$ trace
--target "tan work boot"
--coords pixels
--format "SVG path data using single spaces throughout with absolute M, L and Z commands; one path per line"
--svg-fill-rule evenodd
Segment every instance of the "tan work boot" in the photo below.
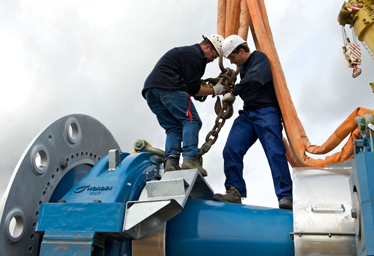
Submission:
M 184 158 L 184 160 L 182 164 L 182 169 L 198 169 L 203 176 L 207 176 L 207 172 L 201 165 L 200 161 L 197 160 L 199 159 L 193 158 Z
M 181 169 L 179 165 L 179 158 L 178 158 L 171 157 L 167 158 L 165 162 L 164 167 L 165 172 L 172 171 L 181 170 Z
M 292 201 L 291 201 L 287 199 L 281 199 L 279 202 L 279 208 L 282 209 L 286 209 L 291 210 L 293 209 L 293 205 Z
M 227 193 L 226 195 L 218 194 L 214 194 L 213 199 L 213 200 L 217 201 L 233 203 L 240 204 L 242 204 L 241 197 L 241 196 L 238 190 L 234 187 L 230 187 L 226 192 Z

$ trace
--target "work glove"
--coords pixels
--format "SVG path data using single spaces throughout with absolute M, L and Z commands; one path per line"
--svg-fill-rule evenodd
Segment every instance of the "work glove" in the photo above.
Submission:
M 230 92 L 231 93 L 226 93 L 223 97 L 222 102 L 225 102 L 234 103 L 235 99 L 235 96 Z
M 213 86 L 214 91 L 214 95 L 222 95 L 224 93 L 225 87 L 222 83 L 223 78 L 221 78 L 215 86 Z

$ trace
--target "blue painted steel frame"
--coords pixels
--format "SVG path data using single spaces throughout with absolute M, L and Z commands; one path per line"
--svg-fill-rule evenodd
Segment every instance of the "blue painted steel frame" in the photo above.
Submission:
M 374 256 L 374 152 L 363 152 L 355 155 L 356 169 L 356 173 L 354 172 L 352 173 L 350 182 L 358 186 L 357 189 L 359 189 L 359 197 L 361 208 L 362 217 L 361 224 L 362 222 L 361 238 L 356 238 L 358 249 L 358 255 Z
M 130 200 L 137 200 L 144 187 L 147 180 L 155 179 L 153 170 L 156 169 L 158 174 L 159 165 L 161 164 L 161 159 L 150 153 L 138 153 L 132 154 L 124 153 L 120 153 L 121 162 L 117 167 L 115 171 L 108 171 L 109 156 L 108 155 L 101 159 L 84 178 L 71 189 L 62 199 L 69 203 L 91 203 L 95 200 L 99 200 L 103 203 L 112 203 L 114 202 L 125 203 Z
M 69 253 L 79 253 L 79 255 L 90 256 L 94 249 L 96 255 L 104 256 L 131 255 L 131 239 L 122 232 L 126 202 L 138 199 L 146 181 L 154 174 L 153 170 L 158 168 L 161 161 L 151 153 L 130 154 L 121 153 L 122 161 L 114 172 L 108 172 L 108 157 L 105 157 L 96 164 L 91 171 L 62 198 L 67 203 L 51 203 L 42 205 L 36 230 L 44 235 L 40 255 L 72 255 Z M 167 222 L 166 239 L 166 255 L 193 255 L 197 256 L 204 255 L 278 255 L 283 256 L 294 255 L 293 242 L 289 234 L 293 231 L 293 216 L 292 211 L 195 199 L 190 198 L 181 213 Z M 93 200 L 100 200 L 102 203 L 92 203 Z
M 82 180 L 77 183 L 62 199 L 65 203 L 50 203 L 41 205 L 36 231 L 44 235 L 40 255 L 44 256 L 57 255 L 69 255 L 76 253 L 89 256 L 95 251 L 95 256 L 131 255 L 131 238 L 122 233 L 126 201 L 137 200 L 147 181 L 156 178 L 161 161 L 158 157 L 150 153 L 138 153 L 134 154 L 120 153 L 121 161 L 114 172 L 108 170 L 109 156 L 103 157 Z

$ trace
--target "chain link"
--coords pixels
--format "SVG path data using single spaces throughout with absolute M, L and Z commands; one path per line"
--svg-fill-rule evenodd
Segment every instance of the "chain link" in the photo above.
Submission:
M 231 102 L 225 102 L 221 103 L 221 99 L 217 95 L 217 99 L 215 105 L 215 111 L 217 115 L 214 126 L 210 132 L 206 135 L 205 143 L 201 146 L 198 158 L 202 164 L 202 156 L 207 153 L 218 138 L 219 133 L 223 126 L 226 120 L 230 118 L 233 114 L 233 107 Z M 222 83 L 225 87 L 224 94 L 232 91 L 234 87 L 238 72 L 238 69 L 236 72 L 229 68 L 223 68 L 222 59 L 220 59 L 220 66 L 222 73 L 216 78 L 209 78 L 201 81 L 201 85 L 207 87 L 211 88 L 218 83 L 218 82 L 222 77 Z M 206 96 L 194 96 L 195 99 L 203 102 L 206 98 Z

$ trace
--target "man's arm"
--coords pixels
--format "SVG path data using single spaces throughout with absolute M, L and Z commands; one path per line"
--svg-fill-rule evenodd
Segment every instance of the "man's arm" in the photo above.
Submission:
M 212 95 L 214 93 L 214 89 L 212 88 L 207 87 L 203 86 L 200 86 L 200 89 L 196 95 L 197 96 L 203 96 Z
M 200 85 L 200 89 L 196 95 L 199 96 L 204 96 L 213 94 L 214 95 L 220 95 L 224 93 L 225 88 L 222 82 L 223 79 L 221 78 L 218 82 L 213 88 L 205 87 Z

